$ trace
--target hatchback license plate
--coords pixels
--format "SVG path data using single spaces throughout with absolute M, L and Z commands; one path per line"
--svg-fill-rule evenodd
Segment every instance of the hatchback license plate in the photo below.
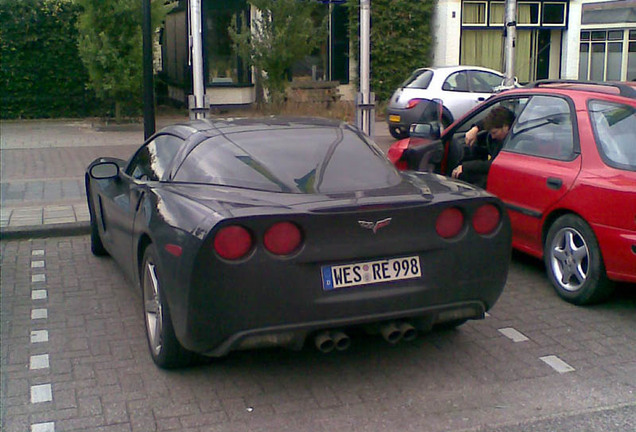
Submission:
M 395 123 L 399 123 L 401 119 L 400 115 L 389 115 L 389 121 Z
M 323 289 L 328 290 L 363 285 L 368 285 L 386 282 L 408 279 L 417 278 L 421 276 L 421 270 L 419 256 L 408 256 L 410 257 L 395 258 L 384 260 L 372 261 L 332 266 L 323 266 L 322 271 Z

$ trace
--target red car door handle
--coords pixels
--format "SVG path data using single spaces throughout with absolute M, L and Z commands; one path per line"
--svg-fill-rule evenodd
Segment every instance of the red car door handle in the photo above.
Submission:
M 547 186 L 552 189 L 557 190 L 559 190 L 561 187 L 563 183 L 561 179 L 552 177 L 549 177 L 547 180 Z

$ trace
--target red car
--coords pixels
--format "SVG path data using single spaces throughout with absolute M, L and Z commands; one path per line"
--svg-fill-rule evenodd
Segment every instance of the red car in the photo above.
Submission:
M 412 127 L 411 137 L 394 143 L 387 154 L 399 169 L 432 170 L 447 176 L 460 163 L 465 143 L 465 133 L 496 106 L 503 106 L 514 112 L 515 120 L 503 143 L 502 149 L 493 160 L 487 175 L 487 190 L 504 201 L 511 220 L 513 232 L 513 248 L 544 260 L 548 276 L 559 296 L 573 304 L 588 304 L 601 301 L 611 293 L 615 281 L 636 283 L 636 83 L 602 83 L 542 80 L 523 88 L 506 91 L 488 100 L 440 133 L 439 121 L 421 122 Z M 489 138 L 487 131 L 481 131 L 477 145 L 484 145 Z

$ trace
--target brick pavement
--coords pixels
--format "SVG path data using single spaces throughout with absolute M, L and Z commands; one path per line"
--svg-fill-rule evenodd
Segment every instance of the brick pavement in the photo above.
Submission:
M 375 337 L 354 337 L 350 350 L 326 356 L 309 346 L 299 352 L 268 350 L 237 352 L 190 369 L 169 372 L 156 369 L 147 351 L 139 290 L 125 280 L 112 259 L 92 257 L 87 236 L 1 242 L 1 321 L 2 432 L 71 432 L 80 431 L 113 432 L 178 431 L 183 432 L 312 431 L 488 431 L 499 425 L 511 425 L 534 418 L 557 418 L 563 414 L 594 413 L 617 407 L 636 413 L 636 330 L 634 314 L 636 299 L 633 292 L 620 292 L 606 304 L 579 309 L 558 299 L 547 282 L 541 265 L 533 260 L 515 258 L 503 296 L 485 320 L 469 323 L 456 330 L 420 336 L 415 342 L 391 346 Z M 571 367 L 561 373 L 541 359 L 552 355 Z M 513 329 L 526 338 L 515 342 L 504 329 Z

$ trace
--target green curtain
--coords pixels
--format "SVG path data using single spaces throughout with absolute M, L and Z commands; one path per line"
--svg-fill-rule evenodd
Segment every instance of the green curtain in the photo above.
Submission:
M 461 37 L 461 52 L 460 63 L 466 65 L 473 65 L 491 68 L 503 72 L 503 52 L 504 42 L 502 30 L 463 30 Z M 533 36 L 533 30 L 517 30 L 515 58 L 515 74 L 520 82 L 526 82 L 531 80 L 532 74 L 531 52 Z

